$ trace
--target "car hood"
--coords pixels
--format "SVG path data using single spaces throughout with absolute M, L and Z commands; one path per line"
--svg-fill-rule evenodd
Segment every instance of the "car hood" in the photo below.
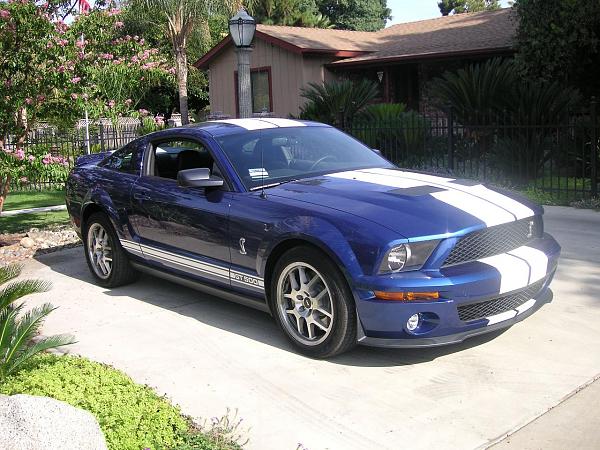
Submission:
M 340 172 L 291 182 L 269 189 L 269 195 L 292 199 L 349 213 L 382 225 L 407 238 L 446 236 L 523 219 L 542 212 L 542 208 L 523 199 L 516 200 L 513 195 L 506 195 L 487 187 L 476 181 L 455 179 L 399 169 L 377 168 Z

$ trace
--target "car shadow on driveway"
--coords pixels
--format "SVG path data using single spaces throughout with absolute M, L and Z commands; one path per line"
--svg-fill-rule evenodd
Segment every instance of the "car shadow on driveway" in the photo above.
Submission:
M 191 318 L 209 326 L 242 336 L 285 351 L 297 353 L 285 337 L 272 318 L 266 313 L 203 293 L 150 275 L 142 274 L 139 280 L 132 284 L 117 288 L 104 290 L 101 295 L 109 297 L 128 297 Z M 488 342 L 501 334 L 504 330 L 470 338 L 462 343 L 433 348 L 409 349 L 388 349 L 359 346 L 347 353 L 328 360 L 335 364 L 366 367 L 385 367 L 417 364 L 430 361 L 442 356 L 458 352 Z M 40 256 L 35 259 L 54 271 L 77 281 L 72 288 L 77 289 L 76 283 L 84 283 L 95 284 L 79 248 Z

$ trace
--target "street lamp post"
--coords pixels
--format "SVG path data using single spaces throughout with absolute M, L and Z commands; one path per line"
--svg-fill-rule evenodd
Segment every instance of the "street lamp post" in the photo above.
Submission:
M 238 13 L 229 20 L 229 27 L 230 33 L 236 47 L 238 67 L 238 91 L 239 113 L 239 118 L 247 118 L 252 116 L 251 84 L 250 65 L 250 54 L 252 50 L 251 45 L 254 35 L 256 27 L 256 22 L 242 7 Z

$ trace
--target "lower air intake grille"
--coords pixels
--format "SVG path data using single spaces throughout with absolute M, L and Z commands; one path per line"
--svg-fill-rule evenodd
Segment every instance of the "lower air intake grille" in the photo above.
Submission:
M 545 279 L 534 283 L 522 290 L 509 295 L 485 301 L 458 306 L 458 312 L 460 320 L 467 322 L 484 318 L 512 310 L 522 305 L 534 297 L 539 293 L 543 286 Z

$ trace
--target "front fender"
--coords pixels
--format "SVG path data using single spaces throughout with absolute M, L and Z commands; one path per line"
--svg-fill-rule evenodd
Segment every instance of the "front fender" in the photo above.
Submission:
M 354 281 L 366 273 L 371 273 L 373 265 L 379 256 L 384 241 L 389 238 L 387 229 L 373 230 L 373 223 L 366 224 L 355 217 L 339 217 L 335 224 L 326 218 L 305 215 L 288 218 L 274 226 L 278 233 L 276 238 L 263 241 L 258 252 L 257 268 L 261 276 L 265 276 L 267 263 L 274 250 L 287 241 L 294 240 L 300 240 L 311 244 L 318 248 L 328 255 L 340 268 L 350 284 L 354 286 Z

